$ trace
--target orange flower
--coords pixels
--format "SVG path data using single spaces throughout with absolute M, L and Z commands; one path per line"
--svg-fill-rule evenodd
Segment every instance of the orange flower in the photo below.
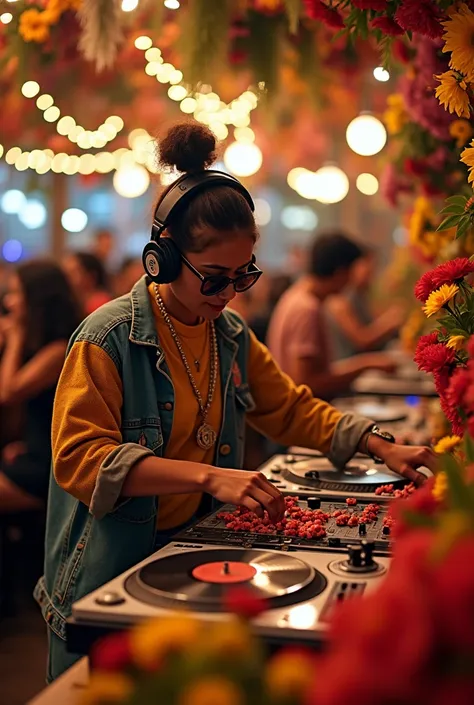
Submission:
M 44 12 L 40 12 L 36 9 L 25 10 L 20 16 L 19 27 L 19 33 L 25 42 L 30 42 L 45 43 L 49 38 L 49 22 Z

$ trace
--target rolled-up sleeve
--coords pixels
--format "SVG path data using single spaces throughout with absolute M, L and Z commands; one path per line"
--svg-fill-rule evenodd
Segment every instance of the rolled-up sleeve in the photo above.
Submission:
M 63 489 L 88 506 L 96 518 L 100 518 L 113 509 L 120 496 L 123 484 L 131 467 L 142 458 L 153 454 L 152 450 L 135 443 L 123 443 L 121 431 L 121 411 L 123 399 L 122 384 L 116 365 L 104 349 L 93 343 L 81 341 L 73 344 L 66 359 L 57 388 L 52 421 L 52 446 L 54 475 L 57 482 Z
M 249 385 L 251 394 L 255 403 L 255 408 L 247 415 L 248 422 L 259 431 L 276 442 L 286 446 L 295 445 L 318 450 L 327 455 L 336 466 L 342 468 L 355 453 L 363 435 L 374 423 L 368 419 L 355 414 L 343 414 L 328 403 L 314 397 L 308 386 L 298 386 L 285 374 L 281 370 L 266 347 L 250 331 L 249 362 Z

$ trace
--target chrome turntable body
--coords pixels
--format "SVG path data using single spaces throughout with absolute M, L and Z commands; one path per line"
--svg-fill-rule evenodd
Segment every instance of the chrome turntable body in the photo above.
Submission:
M 168 614 L 176 609 L 185 608 L 212 622 L 229 619 L 224 600 L 225 592 L 232 586 L 245 586 L 253 595 L 267 599 L 268 609 L 251 622 L 255 631 L 270 643 L 280 644 L 293 641 L 316 644 L 322 640 L 327 629 L 327 620 L 334 606 L 353 596 L 371 591 L 379 584 L 387 571 L 389 558 L 374 556 L 371 541 L 350 547 L 347 554 L 326 552 L 280 551 L 225 547 L 206 544 L 174 541 L 136 566 L 74 604 L 68 628 L 68 648 L 81 652 L 80 635 L 88 631 L 94 635 L 128 627 L 144 619 Z
M 376 494 L 377 489 L 387 485 L 393 485 L 394 490 L 401 489 L 409 483 L 385 466 L 377 464 L 369 458 L 358 454 L 347 464 L 343 471 L 337 470 L 328 459 L 316 451 L 294 447 L 286 454 L 274 456 L 259 469 L 282 493 L 306 498 L 310 496 L 323 497 L 335 497 L 341 499 L 354 495 L 361 499 L 380 502 L 390 501 L 393 497 L 389 495 Z

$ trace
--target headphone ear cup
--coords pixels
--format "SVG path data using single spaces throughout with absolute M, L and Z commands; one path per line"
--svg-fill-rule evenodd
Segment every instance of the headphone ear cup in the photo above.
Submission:
M 181 268 L 181 259 L 178 248 L 170 238 L 161 238 L 158 242 L 151 241 L 145 246 L 142 257 L 143 265 L 146 273 L 151 280 L 156 283 L 169 283 L 175 280 L 179 275 Z

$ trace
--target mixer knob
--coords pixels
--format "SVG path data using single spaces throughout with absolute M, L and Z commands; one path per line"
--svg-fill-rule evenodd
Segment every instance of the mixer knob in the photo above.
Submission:
M 281 467 L 277 465 L 274 466 L 270 468 L 270 472 L 273 474 L 280 474 L 281 472 Z
M 362 567 L 362 545 L 353 545 L 348 547 L 348 552 L 349 556 L 348 565 L 354 568 L 358 568 Z
M 308 497 L 307 500 L 307 504 L 310 509 L 319 509 L 321 506 L 321 499 L 317 497 Z
M 386 526 L 383 526 L 382 531 L 383 535 L 389 535 L 390 533 L 390 528 L 387 524 Z
M 366 525 L 365 523 L 361 523 L 360 525 L 359 523 L 359 535 L 364 536 L 366 535 Z
M 364 565 L 368 568 L 372 568 L 375 563 L 373 559 L 373 552 L 376 544 L 372 541 L 362 540 L 361 544 L 364 556 Z
M 285 462 L 288 464 L 293 464 L 297 462 L 298 462 L 298 460 L 295 456 L 291 455 L 287 455 L 285 458 Z

